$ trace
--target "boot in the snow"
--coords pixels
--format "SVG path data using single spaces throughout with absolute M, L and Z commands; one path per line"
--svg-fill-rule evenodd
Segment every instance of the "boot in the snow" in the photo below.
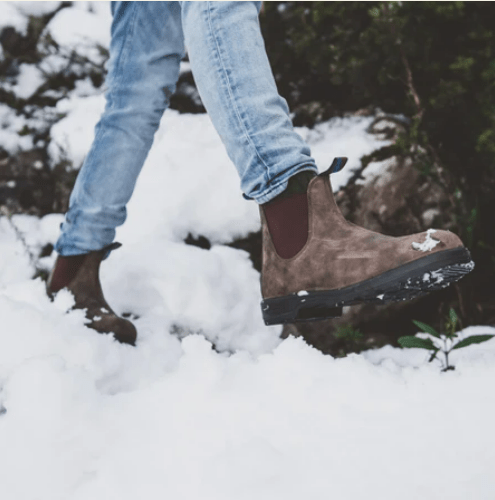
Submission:
M 47 293 L 52 298 L 61 288 L 66 288 L 74 295 L 75 301 L 74 309 L 86 309 L 86 317 L 92 321 L 87 326 L 101 333 L 113 333 L 115 338 L 120 342 L 134 345 L 137 337 L 137 331 L 133 324 L 129 321 L 116 315 L 106 301 L 104 297 L 99 277 L 99 270 L 102 259 L 107 251 L 119 247 L 120 243 L 114 243 L 102 249 L 79 255 L 65 257 L 59 255 L 47 281 Z
M 339 316 L 343 306 L 365 303 L 381 303 L 411 299 L 434 290 L 443 288 L 460 279 L 474 268 L 469 252 L 458 237 L 449 231 L 433 230 L 401 237 L 389 237 L 357 226 L 345 220 L 334 200 L 329 174 L 340 170 L 346 164 L 347 158 L 336 158 L 330 168 L 310 180 L 306 192 L 259 206 L 262 225 L 262 261 L 261 288 L 263 299 L 261 304 L 264 321 L 267 325 L 323 319 Z M 293 218 L 287 218 L 287 212 L 299 219 L 298 228 L 292 228 Z M 293 233 L 299 241 L 294 250 L 293 238 L 287 238 Z

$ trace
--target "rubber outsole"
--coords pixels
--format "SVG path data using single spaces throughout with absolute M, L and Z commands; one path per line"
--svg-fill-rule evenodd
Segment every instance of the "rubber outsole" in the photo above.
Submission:
M 340 289 L 328 290 L 300 291 L 290 295 L 265 299 L 261 303 L 262 314 L 265 324 L 269 325 L 313 321 L 335 318 L 342 316 L 342 307 L 365 303 L 382 304 L 399 301 L 409 300 L 446 287 L 459 280 L 475 268 L 469 252 L 464 246 L 452 249 L 435 253 L 386 272 L 380 275 Z

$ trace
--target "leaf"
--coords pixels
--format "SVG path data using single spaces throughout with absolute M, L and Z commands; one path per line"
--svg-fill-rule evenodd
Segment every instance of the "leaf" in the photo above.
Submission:
M 452 349 L 456 349 L 465 347 L 474 344 L 479 344 L 489 340 L 495 336 L 495 335 L 485 334 L 483 335 L 475 335 L 468 337 L 465 339 L 457 343 Z
M 456 326 L 458 321 L 458 317 L 454 309 L 452 308 L 450 308 L 449 312 L 449 316 L 451 323 L 454 327 Z
M 435 337 L 440 338 L 440 334 L 431 326 L 419 321 L 413 320 L 412 320 L 414 324 L 424 332 L 429 334 Z
M 404 348 L 421 348 L 431 350 L 437 349 L 436 347 L 430 339 L 424 339 L 413 336 L 405 336 L 398 339 L 399 344 Z
M 432 362 L 436 357 L 440 349 L 438 348 L 436 348 L 434 352 L 431 355 L 428 361 L 428 362 Z

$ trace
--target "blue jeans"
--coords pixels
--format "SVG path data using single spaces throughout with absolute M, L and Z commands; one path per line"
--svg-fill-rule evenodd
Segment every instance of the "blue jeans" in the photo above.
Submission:
M 117 227 L 126 220 L 126 206 L 133 192 L 136 181 L 150 149 L 162 116 L 176 87 L 180 63 L 187 49 L 195 81 L 206 109 L 240 177 L 243 198 L 262 204 L 272 199 L 287 187 L 288 179 L 296 173 L 306 170 L 318 171 L 308 146 L 293 129 L 286 101 L 278 93 L 261 35 L 258 16 L 262 2 L 111 2 L 112 16 L 110 54 L 105 84 L 106 107 L 95 129 L 95 138 L 78 175 L 55 249 L 60 255 L 67 256 L 104 248 L 113 242 Z

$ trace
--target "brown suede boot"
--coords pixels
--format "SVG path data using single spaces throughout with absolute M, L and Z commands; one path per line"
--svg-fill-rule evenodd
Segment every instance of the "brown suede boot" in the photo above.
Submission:
M 48 294 L 52 299 L 57 292 L 63 288 L 67 288 L 74 295 L 75 301 L 74 309 L 86 309 L 86 317 L 92 321 L 87 326 L 101 333 L 113 333 L 116 340 L 122 343 L 134 345 L 137 337 L 137 331 L 133 324 L 129 321 L 116 315 L 104 298 L 99 278 L 99 268 L 106 251 L 117 248 L 122 245 L 115 243 L 100 250 L 80 255 L 65 257 L 59 255 L 47 281 L 46 289 Z
M 446 286 L 460 279 L 474 268 L 469 252 L 458 237 L 449 231 L 433 230 L 402 237 L 390 237 L 361 228 L 345 220 L 334 200 L 329 174 L 338 171 L 345 165 L 347 158 L 336 158 L 329 169 L 310 180 L 306 193 L 296 195 L 259 206 L 262 225 L 262 259 L 261 288 L 263 300 L 261 304 L 264 321 L 268 325 L 302 321 L 311 321 L 338 316 L 343 306 L 366 302 L 373 303 L 407 300 Z M 286 214 L 297 211 L 297 228 L 291 227 Z M 287 243 L 292 236 L 298 241 L 297 245 Z M 302 224 L 300 214 L 308 218 Z

